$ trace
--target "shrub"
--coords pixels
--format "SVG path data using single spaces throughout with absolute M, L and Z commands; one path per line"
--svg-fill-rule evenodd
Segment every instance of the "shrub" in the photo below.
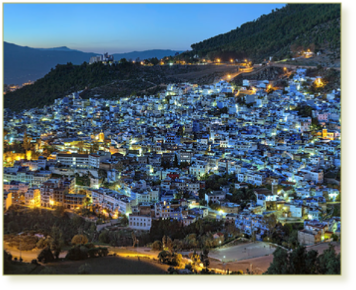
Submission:
M 91 268 L 92 267 L 88 264 L 86 263 L 82 265 L 81 265 L 78 270 L 78 274 L 90 274 Z
M 152 247 L 151 245 L 152 250 L 157 251 L 161 251 L 162 249 L 162 242 L 157 240 L 152 244 Z
M 98 252 L 100 257 L 104 256 L 105 258 L 108 254 L 108 249 L 105 247 L 100 247 L 99 249 L 98 247 Z
M 43 249 L 38 256 L 37 260 L 40 262 L 44 261 L 43 262 L 45 263 L 50 262 L 54 260 L 54 257 L 49 247 L 47 247 Z
M 182 255 L 180 254 L 173 254 L 172 257 L 171 261 L 171 265 L 176 266 L 180 266 L 182 263 Z
M 99 241 L 103 243 L 109 243 L 110 241 L 108 231 L 105 230 L 101 232 L 99 236 Z
M 180 266 L 182 262 L 182 256 L 181 254 L 171 253 L 167 251 L 163 251 L 159 253 L 158 258 L 160 262 L 166 264 L 174 266 Z
M 98 254 L 99 250 L 96 248 L 91 248 L 93 249 L 89 249 L 88 252 L 89 257 L 92 258 L 96 257 L 100 254 Z
M 95 245 L 91 243 L 88 243 L 84 245 L 87 249 L 91 249 L 95 248 Z
M 339 238 L 336 234 L 332 234 L 331 237 L 333 240 L 334 241 L 338 241 L 339 239 Z
M 84 247 L 74 246 L 76 247 L 71 248 L 68 252 L 65 258 L 69 260 L 82 260 L 88 258 L 88 254 L 89 250 Z M 83 250 L 84 249 L 86 250 Z
M 171 256 L 171 254 L 167 251 L 162 251 L 158 254 L 158 258 L 161 263 L 168 264 L 170 260 Z
M 72 238 L 71 242 L 73 245 L 86 244 L 88 243 L 88 238 L 84 235 L 76 235 Z

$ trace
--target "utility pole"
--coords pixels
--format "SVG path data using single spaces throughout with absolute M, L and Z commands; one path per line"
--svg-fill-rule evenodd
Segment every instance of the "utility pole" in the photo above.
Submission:
M 251 227 L 251 238 L 253 242 L 255 242 L 254 239 L 254 230 L 252 220 L 252 216 L 251 219 L 251 223 L 250 221 Z

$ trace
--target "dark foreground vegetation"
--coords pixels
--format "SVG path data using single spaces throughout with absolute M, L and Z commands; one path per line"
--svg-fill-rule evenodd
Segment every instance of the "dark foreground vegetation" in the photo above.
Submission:
M 340 257 L 340 253 L 337 255 L 333 246 L 329 245 L 329 249 L 325 250 L 321 255 L 318 255 L 318 252 L 314 250 L 307 251 L 305 247 L 299 246 L 291 252 L 288 253 L 286 250 L 279 248 L 273 253 L 274 258 L 273 261 L 265 274 L 328 274 L 326 275 L 335 274 L 340 274 L 341 270 Z

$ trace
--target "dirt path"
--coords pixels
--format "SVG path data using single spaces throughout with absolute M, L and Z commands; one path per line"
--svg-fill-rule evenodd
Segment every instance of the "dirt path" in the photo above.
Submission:
M 182 80 L 183 81 L 190 81 L 194 82 L 198 79 L 202 78 L 206 78 L 213 75 L 217 74 L 218 75 L 224 75 L 223 79 L 224 78 L 228 76 L 226 75 L 233 75 L 237 73 L 238 73 L 238 67 L 234 65 L 220 64 L 222 65 L 215 65 L 209 64 L 211 65 L 197 65 L 197 70 L 185 73 L 175 74 L 170 75 L 168 74 L 165 76 L 170 77 L 174 77 Z
M 304 68 L 315 69 L 318 67 L 316 66 L 299 65 L 294 65 L 279 63 L 273 63 L 269 66 L 281 67 L 285 67 L 291 69 Z M 340 71 L 340 68 L 338 67 L 326 67 L 328 69 L 332 69 L 330 68 Z

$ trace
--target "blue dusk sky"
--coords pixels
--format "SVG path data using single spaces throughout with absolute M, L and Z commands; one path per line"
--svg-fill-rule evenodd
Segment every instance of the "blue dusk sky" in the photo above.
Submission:
M 281 8 L 286 4 L 4 4 L 4 41 L 23 46 L 28 46 L 38 48 L 46 48 L 64 46 L 82 51 L 99 53 L 103 52 L 116 53 L 154 49 L 189 50 L 191 44 L 201 41 L 219 34 L 228 32 L 248 21 L 252 21 L 262 15 L 270 13 L 272 9 Z

